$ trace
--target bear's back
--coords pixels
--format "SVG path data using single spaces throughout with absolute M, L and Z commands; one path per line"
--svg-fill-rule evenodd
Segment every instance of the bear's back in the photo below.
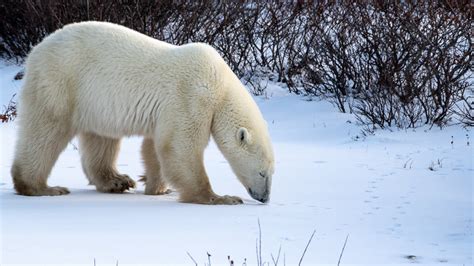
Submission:
M 56 95 L 65 103 L 60 106 L 73 107 L 75 127 L 97 132 L 107 126 L 107 130 L 100 132 L 114 138 L 113 132 L 130 135 L 147 131 L 151 123 L 145 123 L 147 118 L 155 120 L 164 113 L 176 113 L 190 109 L 196 109 L 200 113 L 208 111 L 217 104 L 230 86 L 224 86 L 224 82 L 239 84 L 238 80 L 219 54 L 211 46 L 200 43 L 192 43 L 180 46 L 165 43 L 119 25 L 102 22 L 83 22 L 66 26 L 47 37 L 33 50 L 27 60 L 26 77 L 36 76 L 32 80 L 42 82 L 41 86 L 30 87 L 25 90 L 34 90 L 40 101 L 48 102 L 48 95 Z M 64 108 L 58 108 L 56 103 L 47 108 L 56 109 L 55 113 L 64 113 Z M 115 121 L 124 121 L 119 126 Z M 98 117 L 98 113 L 105 114 Z
M 132 68 L 135 60 L 143 62 L 143 59 L 149 58 L 160 52 L 164 53 L 176 46 L 152 38 L 122 26 L 105 22 L 82 22 L 67 25 L 51 34 L 35 47 L 28 57 L 27 62 L 38 60 L 49 60 L 55 63 L 62 69 L 69 66 L 92 63 L 101 63 L 101 60 L 116 64 L 128 64 Z M 46 59 L 44 55 L 48 55 Z

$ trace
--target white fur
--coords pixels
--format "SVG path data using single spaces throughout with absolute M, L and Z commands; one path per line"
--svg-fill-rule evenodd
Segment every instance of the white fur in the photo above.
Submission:
M 135 135 L 145 136 L 142 154 L 146 169 L 147 194 L 163 194 L 166 190 L 166 184 L 170 184 L 180 192 L 181 200 L 187 202 L 222 204 L 234 204 L 242 201 L 236 197 L 215 195 L 212 191 L 203 164 L 203 152 L 212 134 L 224 155 L 229 161 L 235 173 L 254 198 L 265 202 L 269 195 L 274 162 L 271 144 L 266 124 L 256 104 L 238 79 L 215 50 L 206 44 L 198 43 L 176 46 L 159 41 L 119 25 L 101 22 L 84 22 L 66 26 L 47 37 L 33 49 L 27 59 L 25 81 L 19 103 L 20 129 L 12 175 L 18 192 L 25 195 L 58 195 L 68 193 L 67 189 L 59 187 L 48 187 L 46 181 L 54 162 L 72 137 L 79 135 L 83 167 L 88 179 L 102 192 L 122 192 L 136 184 L 127 176 L 116 172 L 115 163 L 121 137 Z M 240 139 L 242 127 L 245 131 L 245 139 Z

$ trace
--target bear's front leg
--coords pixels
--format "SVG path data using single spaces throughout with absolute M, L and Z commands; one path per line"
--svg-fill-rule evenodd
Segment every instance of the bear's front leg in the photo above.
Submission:
M 174 135 L 174 139 L 166 141 L 155 141 L 155 145 L 162 170 L 162 177 L 178 191 L 181 202 L 202 204 L 219 205 L 231 205 L 242 204 L 243 202 L 239 197 L 226 195 L 220 196 L 214 193 L 209 182 L 209 179 L 204 168 L 203 155 L 207 142 L 198 142 L 194 137 L 194 142 L 189 138 L 180 138 Z
M 144 177 L 140 181 L 145 181 L 145 195 L 162 195 L 171 193 L 171 191 L 168 187 L 164 181 L 161 176 L 161 171 L 159 161 L 155 150 L 155 146 L 153 140 L 149 138 L 145 138 L 142 143 L 141 154 L 145 169 L 145 173 Z

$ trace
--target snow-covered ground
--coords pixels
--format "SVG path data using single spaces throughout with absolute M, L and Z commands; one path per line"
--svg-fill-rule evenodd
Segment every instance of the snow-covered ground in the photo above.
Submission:
M 58 197 L 25 197 L 14 194 L 10 173 L 17 123 L 0 124 L 0 240 L 0 265 L 95 265 L 122 265 L 193 265 L 192 256 L 200 266 L 208 262 L 208 252 L 212 265 L 228 264 L 228 255 L 237 265 L 257 263 L 256 241 L 259 236 L 258 220 L 261 225 L 262 261 L 273 266 L 272 255 L 276 259 L 281 246 L 279 265 L 297 265 L 312 233 L 316 232 L 305 254 L 302 265 L 337 265 L 345 239 L 349 238 L 340 265 L 390 265 L 418 263 L 424 265 L 473 265 L 473 134 L 456 125 L 442 130 L 423 128 L 412 131 L 377 131 L 375 135 L 363 138 L 351 115 L 340 113 L 326 102 L 307 101 L 298 96 L 290 95 L 277 86 L 271 85 L 268 97 L 256 100 L 269 124 L 276 156 L 276 170 L 273 180 L 272 196 L 269 204 L 260 204 L 252 200 L 233 175 L 228 164 L 211 141 L 206 153 L 206 167 L 216 193 L 242 196 L 245 204 L 236 206 L 209 206 L 178 203 L 176 194 L 161 196 L 144 196 L 142 183 L 134 192 L 115 195 L 96 192 L 87 182 L 80 165 L 79 155 L 73 144 L 69 145 L 58 161 L 49 180 L 50 185 L 68 186 L 72 194 Z M 140 138 L 124 139 L 118 163 L 119 170 L 136 179 L 144 172 L 139 157 Z M 0 69 L 1 106 L 19 89 L 21 82 L 11 82 L 19 68 L 1 64 Z M 471 145 L 467 145 L 467 135 L 471 138 Z

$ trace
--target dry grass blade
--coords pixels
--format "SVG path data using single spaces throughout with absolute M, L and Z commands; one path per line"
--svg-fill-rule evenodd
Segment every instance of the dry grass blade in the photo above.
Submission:
M 259 266 L 263 265 L 262 261 L 261 248 L 261 227 L 259 219 L 257 220 L 258 222 L 259 236 L 256 242 L 256 247 L 257 265 Z
M 341 252 L 338 262 L 337 266 L 340 266 L 340 263 L 345 249 L 348 239 L 349 235 L 347 235 L 342 249 Z
M 211 254 L 207 252 L 208 260 L 208 265 L 211 266 Z
M 280 245 L 277 256 L 276 261 L 275 258 L 274 259 L 273 254 L 271 254 L 271 257 L 273 262 L 275 266 L 277 266 L 279 261 L 281 250 L 281 245 Z
M 195 261 L 195 260 L 191 255 L 189 252 L 186 252 L 189 258 L 193 261 L 196 266 L 199 264 Z
M 306 252 L 316 232 L 316 230 L 314 230 L 309 240 L 308 241 L 303 253 L 299 261 L 298 266 L 300 266 L 302 262 Z

